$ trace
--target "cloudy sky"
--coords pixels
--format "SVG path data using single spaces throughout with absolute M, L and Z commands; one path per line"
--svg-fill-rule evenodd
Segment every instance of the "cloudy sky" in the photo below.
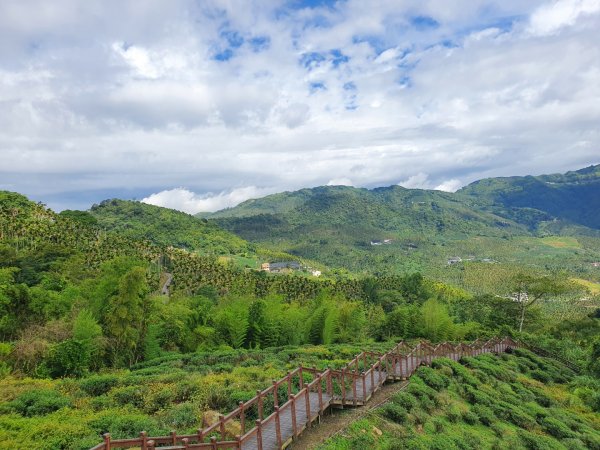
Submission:
M 561 172 L 600 162 L 600 0 L 394 0 L 285 1 L 215 0 L 1 0 L 0 15 L 0 189 L 19 191 L 56 209 L 83 208 L 108 197 L 134 198 L 191 212 L 214 210 L 274 192 L 328 184 L 346 184 L 365 187 L 399 184 L 407 187 L 452 190 L 481 177 Z

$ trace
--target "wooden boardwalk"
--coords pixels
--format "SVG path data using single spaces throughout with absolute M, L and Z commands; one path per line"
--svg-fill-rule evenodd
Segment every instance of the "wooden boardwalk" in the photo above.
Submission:
M 412 346 L 402 342 L 386 353 L 362 352 L 341 369 L 329 369 L 322 371 L 315 368 L 299 367 L 264 390 L 258 391 L 256 396 L 247 402 L 240 402 L 238 408 L 226 415 L 222 415 L 216 423 L 203 425 L 194 435 L 178 435 L 173 431 L 169 436 L 149 437 L 143 431 L 138 438 L 112 440 L 109 434 L 104 434 L 104 441 L 90 450 L 106 450 L 137 447 L 143 450 L 228 449 L 255 450 L 273 450 L 285 448 L 306 429 L 316 424 L 323 413 L 330 408 L 356 407 L 366 404 L 372 396 L 384 383 L 408 379 L 422 365 L 430 365 L 434 359 L 442 357 L 458 360 L 464 356 L 474 356 L 484 353 L 499 353 L 522 345 L 509 338 L 500 339 L 494 338 L 486 342 L 476 341 L 470 344 L 456 344 L 444 343 L 434 346 L 424 341 Z M 232 436 L 226 432 L 230 423 L 242 431 L 240 435 Z M 286 393 L 288 400 L 280 406 L 279 401 Z M 268 416 L 264 417 L 266 411 L 272 411 Z

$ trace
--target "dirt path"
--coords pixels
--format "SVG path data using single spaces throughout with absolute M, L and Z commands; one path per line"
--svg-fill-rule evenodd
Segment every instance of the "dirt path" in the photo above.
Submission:
M 403 381 L 395 383 L 385 384 L 380 390 L 375 393 L 366 406 L 354 408 L 336 409 L 332 409 L 322 417 L 320 424 L 315 423 L 312 428 L 301 434 L 297 440 L 292 443 L 288 448 L 296 450 L 307 449 L 315 449 L 327 439 L 347 428 L 350 424 L 358 420 L 369 412 L 386 402 L 395 394 L 406 387 L 409 381 Z

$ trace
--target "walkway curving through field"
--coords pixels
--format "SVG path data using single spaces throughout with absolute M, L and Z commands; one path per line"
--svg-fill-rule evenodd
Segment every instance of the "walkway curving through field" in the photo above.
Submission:
M 385 354 L 363 351 L 341 369 L 329 369 L 322 371 L 315 368 L 299 367 L 271 385 L 246 402 L 240 402 L 238 408 L 226 415 L 221 415 L 216 423 L 204 425 L 197 433 L 189 435 L 179 435 L 173 431 L 169 436 L 149 437 L 142 431 L 138 438 L 112 440 L 109 434 L 105 434 L 103 442 L 90 450 L 106 450 L 137 447 L 143 450 L 228 449 L 253 450 L 275 450 L 284 448 L 295 442 L 303 442 L 301 436 L 309 427 L 318 426 L 326 411 L 330 411 L 334 408 L 353 408 L 358 411 L 358 407 L 365 406 L 363 410 L 372 408 L 386 400 L 377 400 L 383 393 L 395 391 L 384 387 L 385 383 L 404 382 L 398 386 L 403 387 L 410 376 L 422 365 L 430 365 L 434 359 L 442 357 L 458 360 L 464 356 L 474 356 L 484 353 L 500 353 L 523 345 L 509 338 L 494 338 L 484 342 L 478 340 L 470 344 L 452 344 L 446 342 L 435 346 L 423 341 L 411 347 L 402 341 Z M 230 429 L 240 430 L 238 435 L 232 436 Z M 302 444 L 303 449 L 309 444 Z

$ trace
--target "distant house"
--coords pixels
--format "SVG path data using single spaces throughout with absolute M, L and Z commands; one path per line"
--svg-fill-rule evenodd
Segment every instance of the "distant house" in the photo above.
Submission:
M 447 263 L 449 265 L 458 264 L 456 263 L 462 262 L 462 259 L 459 257 L 450 257 L 452 258 L 448 258 Z
M 317 277 L 321 276 L 322 272 L 319 270 L 312 270 L 311 273 L 313 276 Z
M 285 261 L 283 262 L 279 262 L 265 263 L 261 264 L 261 270 L 266 271 L 272 273 L 279 273 L 289 271 L 293 271 L 302 269 L 301 264 L 295 261 Z

